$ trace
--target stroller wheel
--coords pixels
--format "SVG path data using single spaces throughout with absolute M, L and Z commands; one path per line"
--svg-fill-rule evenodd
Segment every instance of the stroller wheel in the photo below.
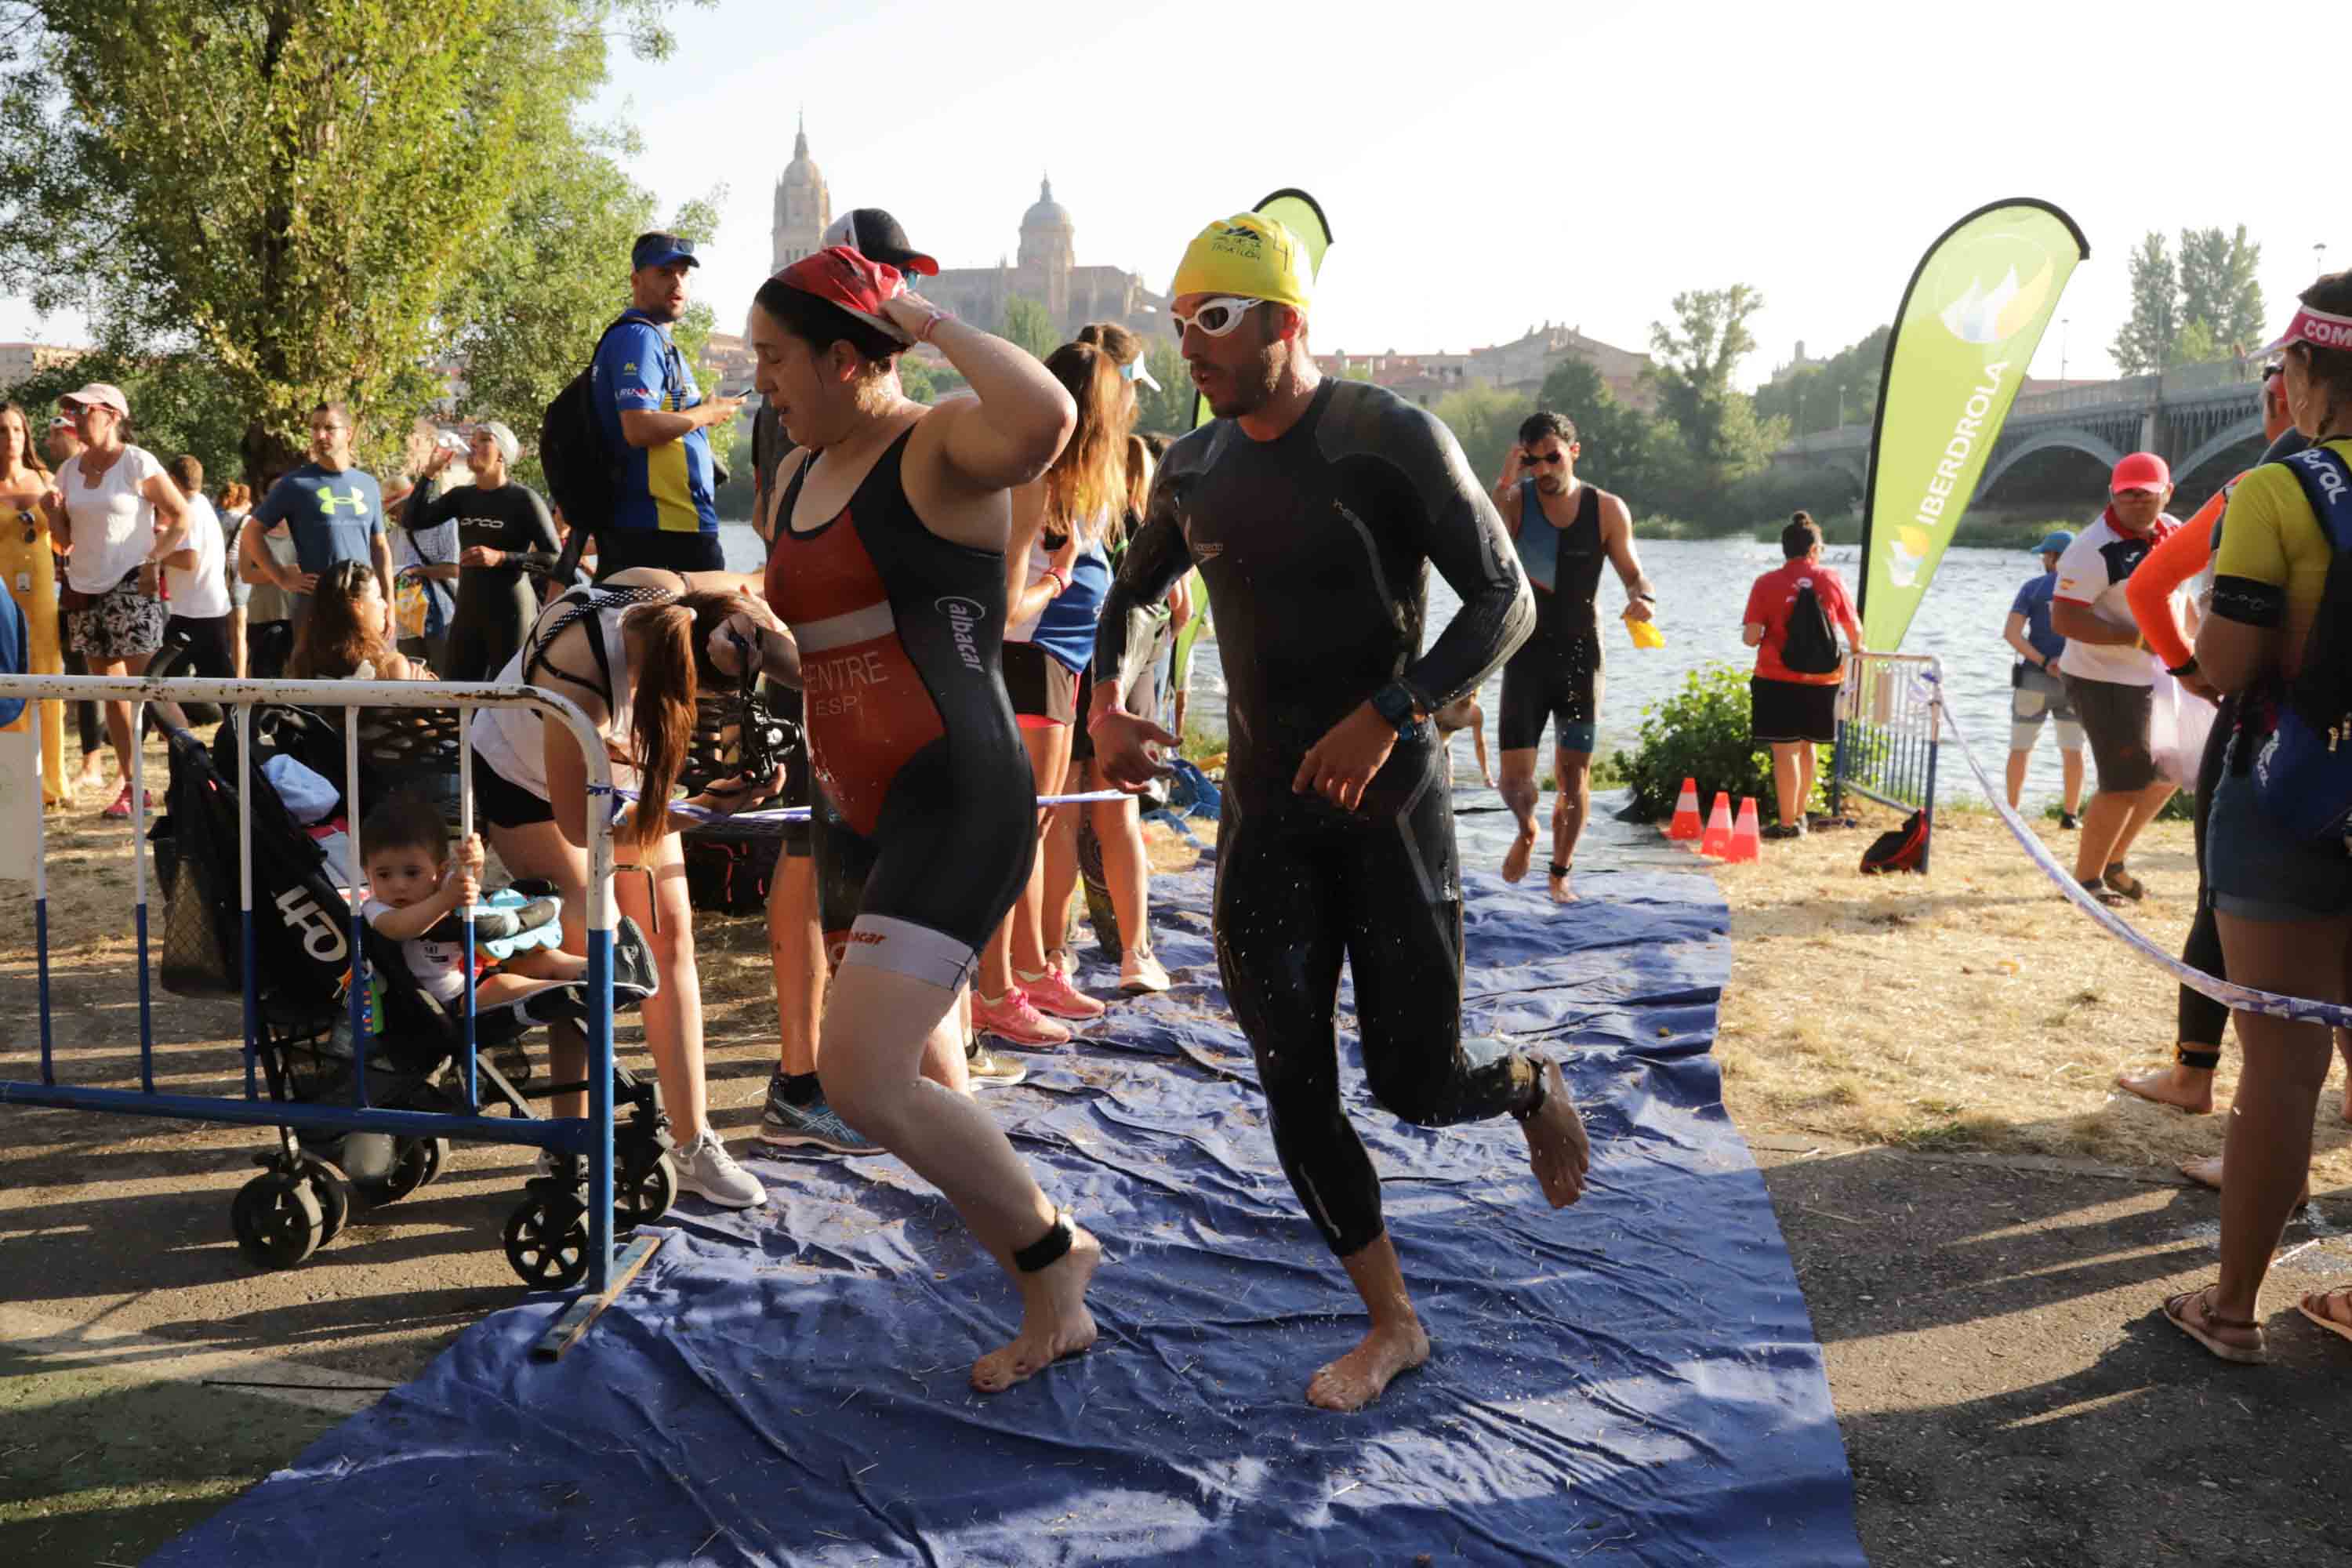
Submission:
M 289 1268 L 306 1259 L 318 1246 L 326 1226 L 321 1205 L 306 1176 L 272 1170 L 254 1178 L 239 1190 L 232 1205 L 232 1225 L 241 1250 L 256 1263 L 272 1269 Z
M 569 1195 L 530 1196 L 512 1212 L 503 1232 L 508 1261 L 527 1287 L 537 1289 L 566 1289 L 579 1283 L 586 1275 L 589 1264 L 590 1233 L 585 1206 Z
M 616 1231 L 661 1220 L 677 1196 L 677 1184 L 675 1165 L 668 1152 L 657 1151 L 654 1161 L 640 1171 L 615 1170 L 614 1209 Z
M 403 1136 L 396 1139 L 391 1169 L 380 1178 L 354 1182 L 355 1190 L 373 1206 L 395 1203 L 436 1181 L 443 1167 L 449 1147 L 445 1138 L 421 1139 Z
M 303 1175 L 309 1190 L 319 1205 L 321 1215 L 321 1228 L 319 1239 L 319 1246 L 331 1244 L 346 1226 L 353 1200 L 352 1187 L 341 1172 L 331 1163 L 313 1157 L 304 1157 Z

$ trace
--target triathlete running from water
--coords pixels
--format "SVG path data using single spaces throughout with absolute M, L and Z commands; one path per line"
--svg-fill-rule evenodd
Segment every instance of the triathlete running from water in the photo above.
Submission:
M 898 270 L 836 246 L 794 263 L 760 288 L 750 321 L 758 386 L 795 443 L 815 454 L 784 477 L 769 578 L 791 636 L 760 630 L 759 655 L 769 675 L 803 684 L 814 778 L 853 829 L 878 847 L 845 957 L 829 990 L 817 1065 L 826 1100 L 844 1119 L 940 1188 L 1018 1287 L 1024 1314 L 1018 1337 L 975 1363 L 972 1386 L 995 1393 L 1091 1344 L 1097 1332 L 1084 1296 L 1101 1248 L 1045 1197 L 996 1123 L 972 1100 L 922 1077 L 924 1054 L 961 1058 L 957 1003 L 985 942 L 1026 879 L 1034 846 L 1035 789 L 999 668 L 1011 489 L 1046 470 L 1076 419 L 1070 397 L 1033 357 L 906 294 Z M 977 395 L 929 409 L 902 395 L 896 357 L 915 341 L 934 343 Z
M 1574 422 L 1556 412 L 1541 411 L 1525 419 L 1493 495 L 1536 595 L 1536 628 L 1504 667 L 1499 721 L 1501 795 L 1519 823 L 1517 835 L 1506 855 L 1501 874 L 1514 883 L 1525 877 L 1537 839 L 1537 755 L 1548 721 L 1555 731 L 1556 798 L 1549 889 L 1556 902 L 1572 901 L 1570 879 L 1576 845 L 1591 809 L 1590 767 L 1604 684 L 1597 595 L 1603 560 L 1614 566 L 1628 593 L 1627 619 L 1650 620 L 1655 594 L 1634 552 L 1630 511 L 1622 499 L 1576 478 L 1573 466 L 1580 451 Z
M 1364 1299 L 1372 1324 L 1363 1342 L 1315 1374 L 1307 1397 L 1326 1409 L 1360 1408 L 1430 1352 L 1381 1217 L 1380 1180 L 1341 1104 L 1334 1016 L 1342 959 L 1352 968 L 1366 1074 L 1375 1096 L 1405 1121 L 1432 1127 L 1515 1114 L 1546 1197 L 1558 1207 L 1580 1196 L 1590 1156 L 1586 1135 L 1555 1063 L 1495 1041 L 1461 1039 L 1462 894 L 1443 755 L 1428 717 L 1478 685 L 1527 634 L 1533 606 L 1500 521 L 1443 425 L 1384 389 L 1318 377 L 1307 343 L 1307 288 L 1296 239 L 1278 223 L 1249 213 L 1209 226 L 1189 247 L 1171 292 L 1185 359 L 1217 419 L 1171 447 L 1107 605 L 1096 654 L 1092 724 L 1102 770 L 1116 785 L 1142 788 L 1175 736 L 1117 705 L 1131 626 L 1198 562 L 1213 605 L 1227 682 L 1231 740 L 1217 868 L 1213 929 L 1225 991 L 1254 1050 L 1280 1159 L 1302 1204 Z M 1460 596 L 1463 609 L 1423 654 L 1426 569 L 1433 564 Z

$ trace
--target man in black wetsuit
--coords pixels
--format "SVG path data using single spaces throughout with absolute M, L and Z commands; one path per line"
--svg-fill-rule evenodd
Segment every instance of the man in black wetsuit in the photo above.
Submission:
M 493 420 L 474 431 L 467 454 L 475 480 L 427 500 L 422 481 L 410 494 L 404 522 L 413 534 L 455 520 L 458 532 L 460 574 L 456 605 L 451 616 L 445 678 L 459 681 L 492 680 L 518 651 L 539 610 L 534 584 L 555 567 L 561 550 L 547 504 L 535 491 L 508 477 L 520 445 L 508 426 Z M 446 447 L 437 450 L 419 479 L 441 473 L 456 456 Z
M 1374 1095 L 1404 1120 L 1433 1127 L 1512 1113 L 1520 1120 L 1539 1184 L 1554 1207 L 1580 1196 L 1590 1149 L 1556 1064 L 1494 1041 L 1461 1039 L 1462 897 L 1444 761 L 1429 716 L 1478 685 L 1527 634 L 1533 606 L 1507 537 L 1450 434 L 1424 412 L 1375 385 L 1319 378 L 1306 343 L 1307 293 L 1295 238 L 1278 224 L 1251 213 L 1210 226 L 1189 248 L 1171 291 L 1187 365 L 1217 419 L 1171 447 L 1101 619 L 1091 726 L 1108 778 L 1139 789 L 1175 735 L 1117 706 L 1130 626 L 1197 563 L 1209 587 L 1229 689 L 1229 751 L 1213 923 L 1226 994 L 1253 1047 L 1281 1161 L 1303 1205 L 1366 1302 L 1372 1326 L 1361 1344 L 1316 1373 L 1307 1397 L 1326 1409 L 1358 1409 L 1429 1352 L 1381 1218 L 1379 1181 L 1341 1104 L 1334 1016 L 1341 961 L 1351 963 L 1366 1072 Z M 1425 571 L 1433 563 L 1461 596 L 1463 609 L 1423 655 Z
M 1519 826 L 1501 871 L 1506 881 L 1517 882 L 1526 875 L 1537 838 L 1537 756 L 1547 722 L 1554 728 L 1557 791 L 1549 888 L 1555 902 L 1573 901 L 1570 876 L 1575 848 L 1591 807 L 1590 768 L 1604 682 L 1597 595 L 1603 560 L 1613 565 L 1627 590 L 1626 619 L 1648 621 L 1656 595 L 1634 552 L 1630 510 L 1622 499 L 1577 478 L 1573 466 L 1580 452 L 1573 422 L 1557 412 L 1540 411 L 1525 419 L 1493 497 L 1535 592 L 1535 629 L 1504 667 L 1498 729 L 1502 768 L 1500 792 Z

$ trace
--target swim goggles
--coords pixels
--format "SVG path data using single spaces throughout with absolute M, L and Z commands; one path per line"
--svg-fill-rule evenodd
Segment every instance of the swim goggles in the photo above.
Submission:
M 1228 296 L 1213 299 L 1205 302 L 1190 317 L 1171 311 L 1171 321 L 1180 341 L 1187 330 L 1197 327 L 1206 337 L 1220 338 L 1232 332 L 1253 307 L 1265 302 L 1257 298 Z

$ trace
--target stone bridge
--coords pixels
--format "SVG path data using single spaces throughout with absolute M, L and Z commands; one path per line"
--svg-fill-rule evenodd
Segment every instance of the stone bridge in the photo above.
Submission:
M 2056 449 L 2077 450 L 2106 468 L 2132 450 L 2153 450 L 2167 458 L 2178 485 L 2200 478 L 2197 471 L 2237 445 L 2261 435 L 2260 381 L 2242 378 L 2233 363 L 2182 367 L 2167 373 L 2022 395 L 2016 400 L 1979 480 L 1978 495 L 1987 492 L 2018 464 L 2038 453 Z M 1859 492 L 1866 489 L 1871 426 L 1851 425 L 1799 437 L 1773 455 L 1776 467 L 1830 468 L 1852 479 Z

